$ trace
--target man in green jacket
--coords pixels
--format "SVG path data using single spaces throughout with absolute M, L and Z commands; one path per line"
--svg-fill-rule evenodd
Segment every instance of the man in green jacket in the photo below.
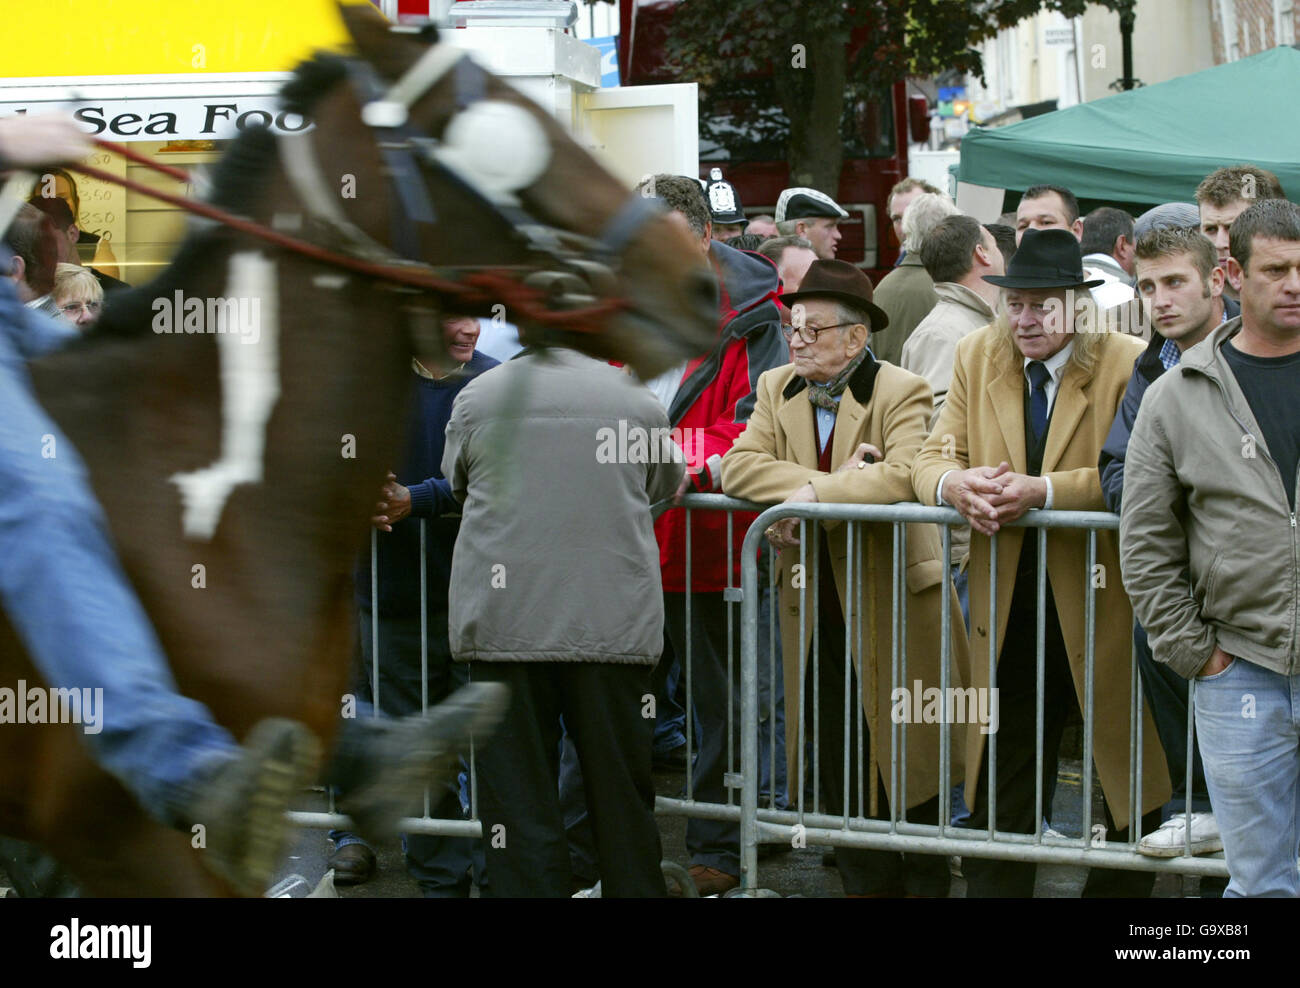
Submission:
M 1179 366 L 1154 382 L 1144 396 L 1127 452 L 1121 523 L 1122 576 L 1140 622 L 1148 631 L 1155 658 L 1192 681 L 1195 728 L 1231 877 L 1225 896 L 1300 896 L 1297 856 L 1300 840 L 1300 636 L 1297 631 L 1300 537 L 1297 533 L 1296 492 L 1300 455 L 1300 206 L 1276 198 L 1259 202 L 1242 213 L 1230 229 L 1229 277 L 1241 284 L 1241 316 L 1220 326 L 1184 354 Z

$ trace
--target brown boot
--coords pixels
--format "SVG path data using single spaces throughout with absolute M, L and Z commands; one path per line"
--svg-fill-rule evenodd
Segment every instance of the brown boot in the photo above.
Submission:
M 697 889 L 701 898 L 713 895 L 720 895 L 736 887 L 740 884 L 738 876 L 731 875 L 714 868 L 702 865 L 694 865 L 689 870 L 689 874 Z

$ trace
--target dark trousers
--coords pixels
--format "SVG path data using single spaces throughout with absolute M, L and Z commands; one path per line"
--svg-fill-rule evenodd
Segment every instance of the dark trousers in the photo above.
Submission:
M 1183 813 L 1186 802 L 1187 741 L 1189 682 L 1165 664 L 1154 660 L 1145 629 L 1135 622 L 1134 639 L 1138 660 L 1138 667 L 1145 697 L 1150 706 L 1157 733 L 1166 756 L 1173 792 L 1170 808 L 1173 813 Z M 1209 812 L 1211 807 L 1198 745 L 1192 749 L 1192 794 L 1191 807 L 1193 812 Z
M 727 605 L 721 592 L 691 594 L 691 625 L 686 628 L 685 593 L 665 593 L 665 629 L 672 648 L 681 663 L 685 677 L 688 639 L 690 646 L 690 697 L 693 702 L 699 746 L 692 778 L 694 800 L 726 804 L 728 795 L 724 785 L 724 773 L 732 769 L 739 772 L 741 712 L 740 653 L 740 612 L 737 606 L 732 624 L 732 671 L 728 677 Z M 685 844 L 693 865 L 706 865 L 731 875 L 739 876 L 739 824 L 733 822 L 690 818 L 687 823 Z M 731 746 L 734 766 L 727 766 L 729 713 L 735 729 Z
M 1022 566 L 1014 591 L 1006 635 L 999 654 L 997 681 L 1000 720 L 997 735 L 997 830 L 1015 833 L 1034 833 L 1037 822 L 1035 807 L 1036 727 L 1036 595 L 1033 571 Z M 1059 746 L 1071 712 L 1079 709 L 1068 658 L 1049 583 L 1046 598 L 1043 767 L 1044 813 L 1051 813 L 1048 801 L 1057 774 Z M 1032 897 L 1036 875 L 1036 863 L 967 857 L 962 860 L 968 897 Z M 1082 893 L 1084 897 L 1149 897 L 1154 885 L 1155 873 L 1092 868 Z M 978 830 L 988 828 L 989 751 L 986 747 L 969 827 Z M 1128 842 L 1128 829 L 1118 830 L 1106 804 L 1107 841 Z M 1144 833 L 1160 825 L 1160 811 L 1153 811 L 1140 821 Z M 1097 711 L 1097 717 L 1129 717 L 1126 711 Z M 1091 764 L 1082 769 L 1091 773 Z
M 420 621 L 418 616 L 407 618 L 380 617 L 378 703 L 382 715 L 400 717 L 421 712 L 421 664 Z M 423 893 L 429 897 L 468 896 L 475 841 L 471 838 L 404 834 L 405 857 L 408 873 L 420 886 Z M 468 680 L 468 672 L 464 665 L 452 661 L 448 639 L 446 614 L 430 613 L 428 620 L 428 700 L 430 708 Z M 460 819 L 464 817 L 455 779 L 431 794 L 430 816 L 440 819 Z M 360 643 L 365 675 L 374 697 L 373 618 L 370 612 L 360 611 Z
M 819 648 L 818 677 L 814 683 L 811 655 L 807 661 L 804 711 L 805 737 L 816 735 L 821 789 L 827 814 L 842 814 L 847 803 L 851 815 L 882 820 L 890 819 L 887 782 L 867 764 L 863 776 L 875 775 L 878 801 L 877 812 L 871 815 L 869 796 L 863 795 L 860 815 L 857 759 L 859 723 L 861 719 L 863 760 L 869 756 L 871 740 L 870 729 L 862 711 L 860 680 L 852 672 L 848 703 L 848 742 L 849 786 L 846 794 L 844 787 L 845 749 L 845 628 L 842 618 L 824 609 L 819 621 Z M 948 897 L 951 879 L 946 856 L 941 856 L 839 847 L 834 854 L 846 895 Z M 939 799 L 938 795 L 901 813 L 900 819 L 937 825 L 939 821 Z M 820 710 L 814 733 L 814 689 Z M 889 725 L 878 726 L 884 734 Z
M 504 682 L 511 690 L 510 707 L 500 727 L 477 755 L 479 808 L 491 894 L 496 897 L 568 897 L 575 887 L 559 794 L 559 753 L 563 722 L 573 742 L 586 784 L 586 801 L 605 897 L 664 897 L 665 886 L 660 867 L 661 845 L 653 814 L 654 792 L 651 771 L 653 720 L 642 716 L 645 695 L 650 691 L 648 666 L 596 663 L 479 663 L 470 664 L 472 679 Z

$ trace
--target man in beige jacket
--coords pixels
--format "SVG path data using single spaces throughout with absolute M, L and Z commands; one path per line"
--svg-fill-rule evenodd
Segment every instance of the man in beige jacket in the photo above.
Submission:
M 1105 510 L 1096 463 L 1141 344 L 1121 335 L 1075 332 L 1073 293 L 1087 289 L 1078 242 L 1067 229 L 1027 230 L 1005 276 L 987 276 L 1005 290 L 998 322 L 970 334 L 957 345 L 952 382 L 941 417 L 915 461 L 912 480 L 919 500 L 954 506 L 973 526 L 970 568 L 972 683 L 979 690 L 991 688 L 994 655 L 1000 724 L 996 739 L 996 829 L 1014 833 L 1033 833 L 1041 820 L 1036 798 L 1037 696 L 1043 694 L 1042 813 L 1049 813 L 1059 745 L 1069 717 L 1086 706 L 1085 647 L 1089 588 L 1095 593 L 1094 755 L 1107 810 L 1107 840 L 1124 841 L 1134 815 L 1154 830 L 1171 789 L 1156 733 L 1140 693 L 1131 688 L 1130 606 L 1118 576 L 1118 544 L 1113 532 L 1099 532 L 1090 572 L 1085 532 L 1050 529 L 1047 539 L 1043 680 L 1037 675 L 1037 530 L 1006 526 L 1032 509 Z M 1034 863 L 968 857 L 962 862 L 970 896 L 1031 897 L 1036 871 Z M 983 734 L 968 728 L 966 796 L 972 807 L 972 829 L 988 828 L 990 776 Z M 1146 896 L 1152 888 L 1152 873 L 1093 870 L 1084 889 L 1085 896 Z M 1130 712 L 1136 702 L 1144 716 L 1142 806 L 1129 806 Z M 997 571 L 991 576 L 992 539 L 997 538 Z M 995 585 L 997 610 L 990 624 L 990 596 Z
M 1002 276 L 1005 271 L 1004 259 L 991 233 L 971 217 L 958 214 L 943 219 L 927 234 L 918 254 L 933 282 L 939 301 L 903 345 L 900 366 L 926 378 L 933 390 L 935 406 L 929 425 L 936 424 L 951 381 L 956 344 L 970 332 L 994 322 L 999 288 L 983 279 L 985 275 Z M 953 527 L 951 545 L 950 568 L 965 620 L 969 623 L 967 573 L 962 564 L 969 551 L 969 527 Z
M 906 682 L 892 681 L 891 525 L 854 525 L 829 522 L 819 538 L 816 525 L 808 525 L 809 545 L 800 547 L 796 519 L 772 525 L 767 537 L 779 551 L 789 779 L 800 779 L 801 737 L 816 737 L 817 770 L 828 813 L 858 812 L 857 770 L 850 764 L 848 791 L 844 791 L 844 751 L 864 751 L 864 775 L 875 783 L 861 798 L 869 818 L 889 819 L 894 735 L 907 769 L 899 772 L 897 818 L 930 825 L 939 822 L 943 725 L 937 720 L 913 718 L 925 690 L 941 687 L 941 607 L 949 607 L 953 661 L 946 685 L 960 688 L 966 649 L 955 595 L 949 586 L 937 531 L 933 525 L 908 525 L 906 541 Z M 724 493 L 760 502 L 892 503 L 911 499 L 910 464 L 924 437 L 931 406 L 930 389 L 923 379 L 875 359 L 868 347 L 868 323 L 876 333 L 886 327 L 885 314 L 874 305 L 868 276 L 844 261 L 817 261 L 810 268 L 798 293 L 789 297 L 795 324 L 787 328 L 795 363 L 766 372 L 758 382 L 756 411 L 722 463 Z M 947 896 L 950 877 L 944 857 L 839 848 L 837 863 L 846 893 L 852 896 Z M 962 727 L 951 727 L 949 785 L 962 774 Z M 854 684 L 846 693 L 846 626 L 849 632 Z M 866 723 L 860 739 L 849 697 L 856 694 Z M 818 662 L 809 647 L 815 625 L 818 629 Z

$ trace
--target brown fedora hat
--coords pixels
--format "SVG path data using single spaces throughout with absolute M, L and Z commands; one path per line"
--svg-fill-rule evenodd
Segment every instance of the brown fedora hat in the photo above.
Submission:
M 860 269 L 847 261 L 818 259 L 810 265 L 797 292 L 781 295 L 781 301 L 788 307 L 808 299 L 831 299 L 844 303 L 869 316 L 871 332 L 879 332 L 888 326 L 888 315 L 873 302 L 873 286 L 869 277 Z

